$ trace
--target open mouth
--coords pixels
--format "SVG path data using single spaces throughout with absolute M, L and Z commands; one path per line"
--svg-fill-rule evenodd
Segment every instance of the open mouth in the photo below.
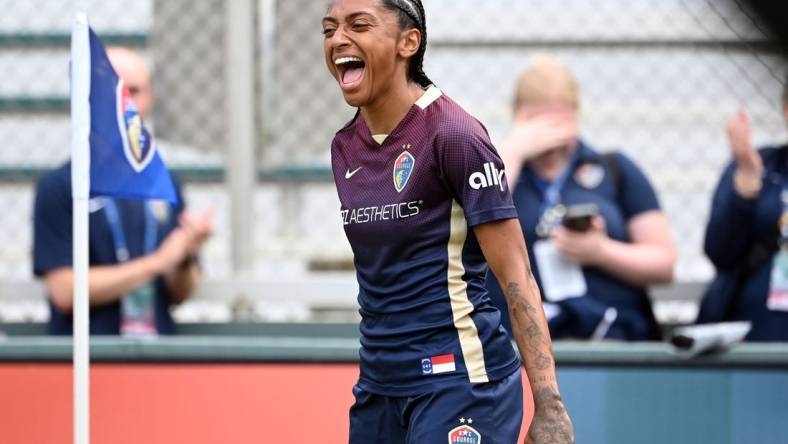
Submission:
M 345 89 L 349 90 L 358 87 L 362 81 L 365 73 L 365 63 L 361 58 L 353 56 L 343 57 L 334 60 L 338 71 L 340 84 Z

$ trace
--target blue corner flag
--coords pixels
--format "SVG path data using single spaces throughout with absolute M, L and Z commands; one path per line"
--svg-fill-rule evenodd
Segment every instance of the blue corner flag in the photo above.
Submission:
M 90 196 L 109 196 L 133 199 L 161 199 L 177 204 L 178 200 L 170 174 L 161 158 L 154 140 L 144 125 L 129 91 L 113 69 L 100 40 L 91 29 L 89 33 L 90 49 Z

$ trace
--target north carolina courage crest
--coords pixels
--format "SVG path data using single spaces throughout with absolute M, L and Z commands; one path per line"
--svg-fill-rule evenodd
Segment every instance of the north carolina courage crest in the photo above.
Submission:
M 116 93 L 117 97 L 117 113 L 118 123 L 124 148 L 125 155 L 131 167 L 138 173 L 145 169 L 152 159 L 155 151 L 155 146 L 149 133 L 143 124 L 142 119 L 128 89 L 124 85 L 123 81 L 119 80 Z
M 449 432 L 448 439 L 449 444 L 481 444 L 481 437 L 480 433 L 469 425 L 462 425 L 453 429 Z
M 412 174 L 415 163 L 415 159 L 409 152 L 405 151 L 395 161 L 393 172 L 393 178 L 395 187 L 398 193 L 404 189 L 408 182 Z

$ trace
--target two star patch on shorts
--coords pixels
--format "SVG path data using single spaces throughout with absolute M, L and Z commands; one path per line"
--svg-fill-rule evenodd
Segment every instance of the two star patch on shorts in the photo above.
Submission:
M 461 418 L 460 423 L 464 424 L 451 430 L 448 435 L 448 440 L 449 444 L 481 444 L 481 434 L 469 425 L 473 423 L 473 419 L 469 419 Z

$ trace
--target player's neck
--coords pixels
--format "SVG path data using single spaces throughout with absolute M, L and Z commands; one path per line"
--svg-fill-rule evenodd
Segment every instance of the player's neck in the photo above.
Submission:
M 408 113 L 419 98 L 424 94 L 424 90 L 416 84 L 411 82 L 395 82 L 396 87 L 393 86 L 371 103 L 361 108 L 361 112 L 369 129 L 372 134 L 389 134 L 395 129 Z

